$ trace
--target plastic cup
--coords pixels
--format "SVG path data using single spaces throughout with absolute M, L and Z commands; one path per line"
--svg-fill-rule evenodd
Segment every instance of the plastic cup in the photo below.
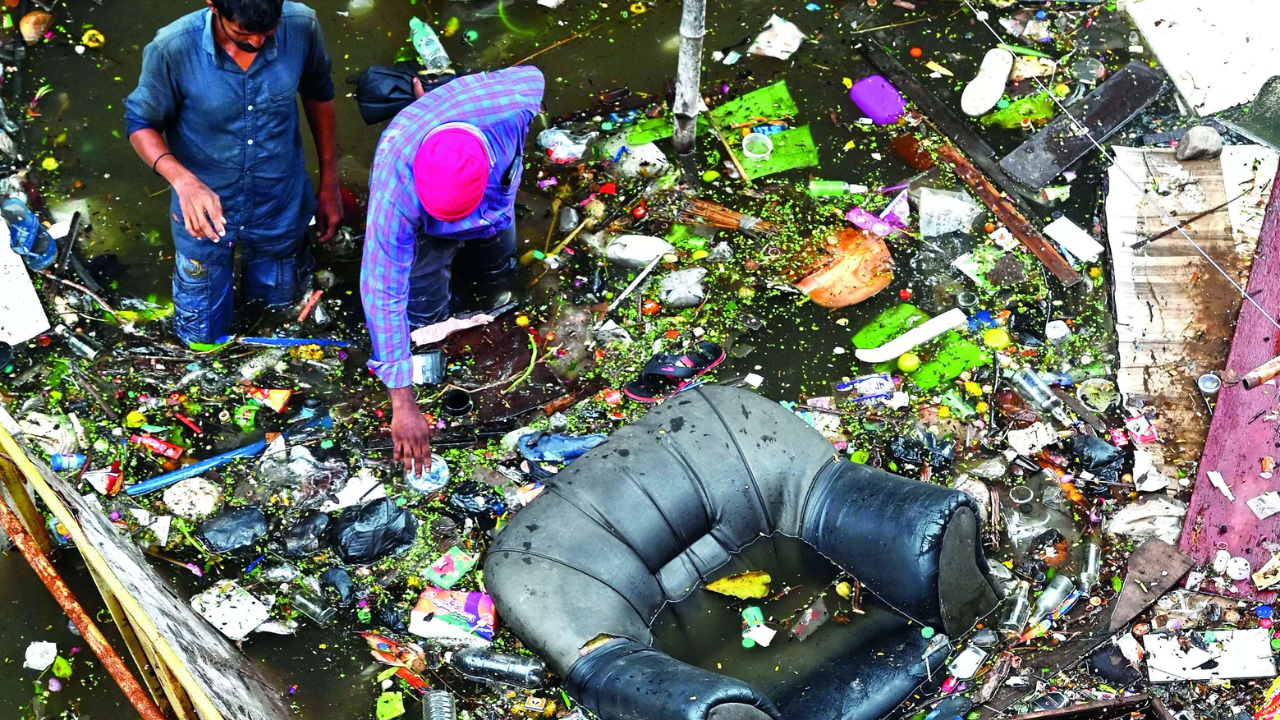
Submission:
M 469 393 L 464 390 L 455 388 L 444 393 L 442 397 L 443 409 L 445 413 L 453 417 L 461 417 L 470 413 L 473 408 L 473 402 Z
M 744 136 L 742 143 L 742 149 L 745 156 L 750 159 L 757 160 L 767 159 L 770 155 L 773 149 L 773 142 L 768 136 L 760 133 L 752 132 Z

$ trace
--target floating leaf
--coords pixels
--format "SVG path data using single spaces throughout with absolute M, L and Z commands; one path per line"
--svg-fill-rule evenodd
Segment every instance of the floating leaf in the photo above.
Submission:
M 713 592 L 742 599 L 751 599 L 762 598 L 768 595 L 771 576 L 766 572 L 756 571 L 737 574 L 726 577 L 709 584 L 706 588 Z
M 56 657 L 52 666 L 52 670 L 55 677 L 62 679 L 67 679 L 71 677 L 72 673 L 72 667 L 69 661 L 62 657 Z

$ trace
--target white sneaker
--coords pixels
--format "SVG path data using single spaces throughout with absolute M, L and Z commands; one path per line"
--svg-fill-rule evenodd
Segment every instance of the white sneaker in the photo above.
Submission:
M 1014 55 L 1005 49 L 994 48 L 987 52 L 980 67 L 978 74 L 965 88 L 961 97 L 961 107 L 966 114 L 973 117 L 981 116 L 994 108 L 1003 95 L 1006 83 L 1014 63 Z

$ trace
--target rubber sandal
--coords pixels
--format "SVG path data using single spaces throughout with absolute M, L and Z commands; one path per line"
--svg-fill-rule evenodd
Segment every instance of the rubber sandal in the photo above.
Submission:
M 697 380 L 723 362 L 726 357 L 724 350 L 717 344 L 704 340 L 692 351 L 684 355 L 656 355 L 642 369 L 640 378 L 623 386 L 623 393 L 635 401 L 650 403 L 662 400 L 667 392 L 676 392 Z
M 1000 48 L 993 48 L 986 53 L 975 79 L 966 86 L 961 97 L 961 109 L 971 117 L 981 116 L 994 108 L 1004 94 L 1006 84 L 1014 63 L 1014 55 L 1008 51 Z

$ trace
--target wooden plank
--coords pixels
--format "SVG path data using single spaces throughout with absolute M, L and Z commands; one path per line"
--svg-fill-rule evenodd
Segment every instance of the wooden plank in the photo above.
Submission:
M 1114 604 L 1108 627 L 1108 633 L 1114 633 L 1127 626 L 1148 607 L 1179 582 L 1195 564 L 1192 558 L 1162 540 L 1151 538 L 1144 542 L 1128 559 L 1124 581 L 1120 594 Z
M 187 606 L 149 564 L 139 548 L 116 530 L 94 496 L 82 497 L 60 477 L 31 457 L 9 431 L 17 425 L 0 407 L 0 451 L 8 454 L 48 507 L 68 531 L 85 560 L 97 570 L 130 619 L 142 646 L 154 650 L 158 678 L 164 679 L 160 667 L 172 674 L 173 683 L 186 693 L 196 714 L 203 720 L 278 720 L 297 717 L 280 692 L 263 674 L 262 670 Z
M 1261 477 L 1262 458 L 1276 455 L 1277 423 L 1260 418 L 1277 407 L 1277 386 L 1269 385 L 1250 391 L 1234 381 L 1276 354 L 1276 344 L 1280 331 L 1252 303 L 1241 306 L 1213 419 L 1208 435 L 1179 548 L 1202 563 L 1210 562 L 1220 547 L 1249 561 L 1254 573 L 1272 557 L 1264 545 L 1280 538 L 1280 515 L 1260 521 L 1245 503 L 1251 499 L 1276 488 L 1274 479 Z M 1247 289 L 1249 295 L 1274 318 L 1280 313 L 1280 195 L 1273 187 Z M 1240 597 L 1270 601 L 1276 597 L 1274 589 L 1259 593 L 1249 580 L 1235 582 Z M 1211 470 L 1219 473 L 1232 488 L 1236 500 L 1230 502 L 1206 477 Z M 1272 171 L 1280 183 L 1280 174 L 1272 165 Z
M 144 636 L 138 636 L 140 646 L 155 672 L 157 682 L 161 689 L 168 703 L 169 709 L 178 720 L 197 720 L 199 716 L 195 710 L 189 696 L 175 677 L 173 672 L 166 666 L 164 661 L 154 646 Z M 128 623 L 132 624 L 133 620 L 128 618 Z
M 154 662 L 144 650 L 135 631 L 122 606 L 93 566 L 87 565 L 88 570 L 136 666 L 143 681 L 156 704 L 166 716 L 173 717 L 174 713 L 156 674 Z
M 1166 475 L 1174 477 L 1173 461 L 1193 462 L 1199 459 L 1209 427 L 1209 415 L 1195 385 L 1198 375 L 1219 370 L 1225 361 L 1230 341 L 1230 320 L 1240 308 L 1239 293 L 1180 232 L 1135 249 L 1131 246 L 1171 225 L 1160 212 L 1161 207 L 1177 221 L 1211 210 L 1247 190 L 1236 176 L 1250 165 L 1248 158 L 1263 148 L 1232 148 L 1221 160 L 1178 162 L 1172 150 L 1115 148 L 1116 162 L 1110 170 L 1106 214 L 1107 235 L 1112 257 L 1115 321 L 1120 359 L 1116 382 L 1125 398 L 1143 398 L 1159 412 L 1156 423 L 1166 444 L 1147 446 Z M 1191 223 L 1185 231 L 1238 282 L 1243 282 L 1256 240 L 1249 227 L 1235 228 L 1231 209 L 1249 200 L 1246 196 Z M 1159 193 L 1143 192 L 1153 186 Z
M 44 523 L 44 516 L 39 512 L 26 488 L 23 477 L 11 460 L 6 456 L 0 456 L 0 481 L 3 487 L 3 493 L 0 493 L 0 502 L 4 502 L 6 496 L 29 534 L 41 552 L 47 556 L 52 548 L 52 543 Z

